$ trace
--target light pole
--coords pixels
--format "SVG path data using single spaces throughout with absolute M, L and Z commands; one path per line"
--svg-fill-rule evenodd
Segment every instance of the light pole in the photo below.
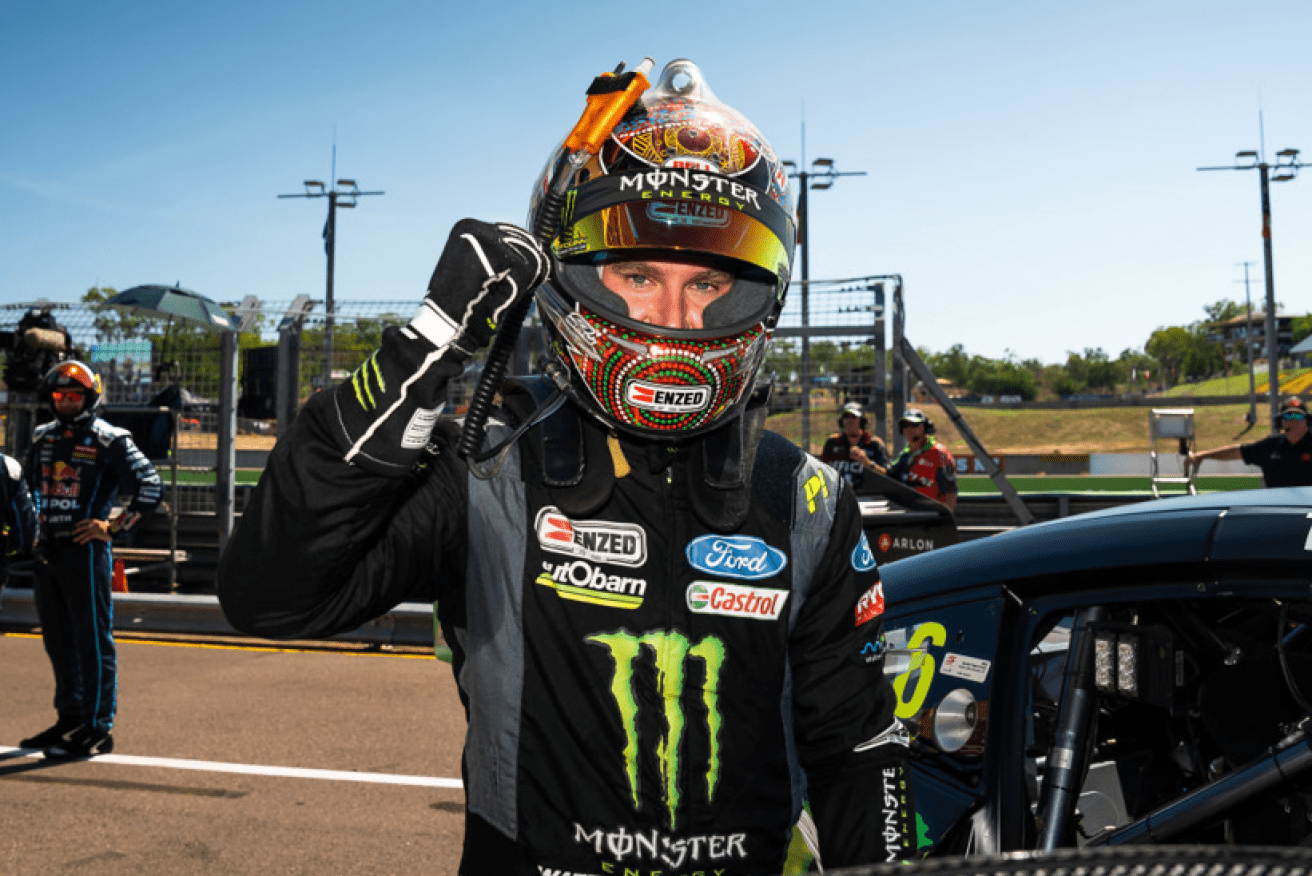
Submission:
M 834 160 L 827 158 L 817 158 L 810 165 L 810 170 L 797 170 L 797 163 L 790 161 L 782 162 L 789 170 L 788 177 L 800 180 L 797 211 L 798 215 L 798 228 L 801 245 L 801 315 L 802 337 L 801 359 L 802 381 L 801 403 L 802 407 L 801 446 L 810 452 L 810 389 L 809 300 L 809 258 L 808 189 L 824 190 L 831 187 L 835 179 L 841 176 L 865 175 L 865 171 L 841 172 L 834 169 Z
M 384 195 L 384 191 L 361 191 L 353 179 L 336 179 L 332 189 L 327 189 L 322 181 L 314 180 L 304 180 L 305 192 L 293 194 L 280 194 L 277 198 L 313 198 L 326 197 L 328 201 L 328 213 L 323 233 L 327 263 L 326 278 L 326 313 L 324 343 L 324 363 L 323 388 L 329 388 L 332 384 L 333 339 L 335 307 L 334 302 L 334 276 L 336 212 L 338 208 L 355 208 L 357 197 L 371 195 Z M 335 151 L 334 147 L 334 177 L 335 173 Z
M 1244 274 L 1244 279 L 1246 302 L 1246 315 L 1245 344 L 1249 381 L 1249 411 L 1245 418 L 1250 428 L 1256 424 L 1256 401 L 1252 335 L 1253 331 L 1250 288 L 1249 279 L 1249 269 L 1253 262 L 1243 262 Z
M 1258 170 L 1260 179 L 1265 277 L 1265 325 L 1269 378 L 1268 397 L 1273 431 L 1277 427 L 1280 403 L 1279 392 L 1278 341 L 1276 333 L 1277 322 L 1275 310 L 1269 181 L 1282 182 L 1294 179 L 1298 168 L 1309 166 L 1298 161 L 1299 149 L 1287 148 L 1276 152 L 1277 162 L 1272 166 L 1256 151 L 1248 150 L 1237 152 L 1235 156 L 1237 162 L 1242 160 L 1248 163 L 1211 167 L 1199 167 L 1198 171 L 1231 170 Z M 1273 167 L 1278 173 L 1269 178 L 1269 172 Z

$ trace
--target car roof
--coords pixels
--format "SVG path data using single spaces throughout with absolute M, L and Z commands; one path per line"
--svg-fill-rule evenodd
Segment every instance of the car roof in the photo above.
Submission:
M 1312 487 L 1249 490 L 1153 500 L 1022 527 L 1009 532 L 916 555 L 881 566 L 881 576 L 891 599 L 916 597 L 988 584 L 1078 572 L 1180 564 L 1256 565 L 1267 562 L 1308 563 L 1312 555 Z

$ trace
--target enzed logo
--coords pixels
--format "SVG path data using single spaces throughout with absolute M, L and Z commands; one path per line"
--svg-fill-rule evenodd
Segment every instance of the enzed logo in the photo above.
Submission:
M 605 521 L 573 521 L 553 506 L 547 506 L 540 511 L 535 520 L 535 531 L 540 545 L 544 550 L 594 561 L 632 567 L 644 565 L 647 556 L 645 531 L 638 525 Z
M 686 602 L 689 609 L 695 613 L 768 620 L 776 620 L 780 615 L 789 595 L 789 591 L 776 589 L 760 588 L 714 582 L 693 582 L 686 591 Z
M 661 703 L 661 713 L 656 721 L 644 720 L 644 726 L 659 726 L 660 737 L 654 747 L 661 784 L 659 791 L 667 813 L 669 828 L 674 831 L 684 783 L 686 732 L 695 729 L 705 731 L 709 756 L 704 777 L 697 777 L 696 787 L 704 787 L 707 803 L 714 799 L 720 773 L 720 734 L 723 720 L 718 708 L 718 690 L 722 687 L 721 671 L 727 655 L 723 641 L 711 635 L 693 644 L 686 635 L 677 631 L 654 631 L 637 635 L 622 630 L 587 637 L 588 642 L 606 649 L 614 667 L 610 688 L 625 734 L 625 745 L 622 753 L 634 811 L 641 809 L 639 755 L 654 751 L 647 739 L 639 748 L 640 704 Z M 698 705 L 691 713 L 704 716 L 705 727 L 689 728 L 684 697 L 695 697 Z M 639 697 L 639 687 L 653 693 Z
M 647 215 L 655 221 L 671 225 L 710 227 L 727 227 L 731 219 L 730 210 L 712 204 L 684 201 L 652 202 L 647 205 Z
M 748 580 L 768 578 L 778 574 L 787 566 L 788 559 L 784 552 L 769 545 L 758 537 L 705 535 L 697 538 L 688 543 L 685 551 L 688 562 L 694 568 L 712 575 Z
M 690 413 L 703 410 L 709 405 L 712 393 L 711 387 L 704 385 L 685 387 L 677 387 L 634 380 L 627 383 L 625 389 L 625 401 L 635 407 L 660 413 Z

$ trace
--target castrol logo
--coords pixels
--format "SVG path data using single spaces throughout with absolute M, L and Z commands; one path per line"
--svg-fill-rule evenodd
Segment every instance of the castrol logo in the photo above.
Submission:
M 686 600 L 689 610 L 695 613 L 763 620 L 775 620 L 780 617 L 790 591 L 714 582 L 693 582 L 686 591 Z

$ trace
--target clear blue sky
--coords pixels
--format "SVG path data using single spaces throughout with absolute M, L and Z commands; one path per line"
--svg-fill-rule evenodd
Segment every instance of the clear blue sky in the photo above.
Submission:
M 328 180 L 335 136 L 338 175 L 387 192 L 339 215 L 336 299 L 418 299 L 452 222 L 465 215 L 523 222 L 529 189 L 550 150 L 579 116 L 590 77 L 622 60 L 693 58 L 719 96 L 751 117 L 786 158 L 805 158 L 832 157 L 840 170 L 867 171 L 811 196 L 811 277 L 818 279 L 898 272 L 906 281 L 908 337 L 935 351 L 961 342 L 970 353 L 1063 361 L 1067 350 L 1140 348 L 1155 327 L 1201 319 L 1206 302 L 1244 296 L 1242 261 L 1252 261 L 1254 301 L 1264 294 L 1257 171 L 1199 173 L 1198 166 L 1231 164 L 1236 150 L 1259 148 L 1259 107 L 1264 111 L 1266 155 L 1295 146 L 1312 162 L 1312 2 L 890 2 L 647 4 L 248 2 L 74 3 L 7 3 L 0 14 L 0 302 L 77 300 L 88 287 L 178 282 L 220 301 L 323 296 L 325 200 L 278 200 L 310 178 Z M 1289 311 L 1312 311 L 1312 174 L 1311 167 L 1296 181 L 1273 186 L 1276 294 Z

